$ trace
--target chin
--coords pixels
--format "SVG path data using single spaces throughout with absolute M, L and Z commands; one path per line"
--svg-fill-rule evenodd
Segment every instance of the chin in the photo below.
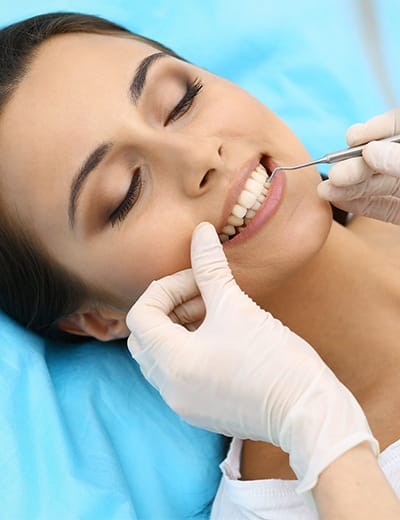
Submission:
M 321 249 L 326 241 L 332 224 L 332 211 L 329 203 L 320 199 L 317 194 L 315 179 L 309 178 L 304 184 L 299 176 L 294 179 L 288 179 L 285 195 L 279 208 L 273 216 L 253 238 L 245 243 L 240 247 L 230 248 L 226 252 L 232 271 L 240 286 L 258 303 L 262 306 L 262 301 L 269 292 L 278 290 L 280 286 L 286 285 L 287 281 L 309 265 Z
M 316 200 L 314 204 L 307 201 L 300 205 L 287 224 L 282 253 L 286 258 L 286 263 L 296 270 L 300 269 L 317 255 L 327 240 L 333 222 L 332 212 L 330 204 L 324 201 Z M 281 258 L 282 265 L 285 261 Z

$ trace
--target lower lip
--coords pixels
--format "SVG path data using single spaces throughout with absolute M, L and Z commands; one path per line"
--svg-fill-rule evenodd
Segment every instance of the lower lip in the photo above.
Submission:
M 268 195 L 256 214 L 246 228 L 232 239 L 223 243 L 224 248 L 239 244 L 254 236 L 258 231 L 274 214 L 278 208 L 282 198 L 284 189 L 286 182 L 286 176 L 284 171 L 279 171 L 274 177 L 270 186 Z

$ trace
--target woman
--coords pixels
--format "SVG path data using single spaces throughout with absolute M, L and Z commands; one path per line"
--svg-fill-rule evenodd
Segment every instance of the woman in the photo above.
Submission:
M 84 17 L 50 15 L 27 23 L 12 55 L 3 55 L 0 126 L 2 242 L 1 307 L 26 326 L 40 331 L 53 325 L 69 333 L 92 336 L 102 340 L 128 337 L 125 317 L 132 304 L 152 280 L 190 266 L 189 247 L 193 228 L 203 220 L 211 221 L 221 233 L 249 175 L 261 164 L 269 170 L 276 164 L 294 164 L 309 159 L 304 148 L 281 120 L 255 99 L 232 84 L 175 57 L 161 45 L 131 37 L 118 27 Z M 224 246 L 230 266 L 241 287 L 260 305 L 309 342 L 360 402 L 382 450 L 397 440 L 397 355 L 395 341 L 399 334 L 398 307 L 397 265 L 384 263 L 388 247 L 396 248 L 397 231 L 386 225 L 355 218 L 346 229 L 333 222 L 329 204 L 317 197 L 318 172 L 312 168 L 291 174 L 280 174 L 270 195 L 278 204 Z M 242 459 L 242 478 L 293 478 L 285 454 L 270 445 L 245 442 Z M 3 33 L 7 40 L 19 31 L 14 27 Z M 268 456 L 267 472 L 256 463 Z
M 313 349 L 269 314 L 260 309 L 236 284 L 214 229 L 204 222 L 195 228 L 191 249 L 192 268 L 154 282 L 130 310 L 127 320 L 132 332 L 127 344 L 148 379 L 179 414 L 194 424 L 244 439 L 262 440 L 273 444 L 289 454 L 290 464 L 300 481 L 260 480 L 250 487 L 238 482 L 245 470 L 246 442 L 235 439 L 225 462 L 221 465 L 224 475 L 213 509 L 213 518 L 232 518 L 241 515 L 247 518 L 266 518 L 270 520 L 312 518 L 311 514 L 295 494 L 310 490 L 309 502 L 324 519 L 400 518 L 400 503 L 388 486 L 373 454 L 378 453 L 362 410 Z M 373 140 L 363 148 L 363 159 L 350 160 L 331 169 L 330 180 L 318 185 L 320 195 L 355 213 L 373 216 L 387 222 L 400 223 L 400 146 L 393 143 L 372 141 L 397 133 L 400 111 L 396 110 L 350 128 L 347 137 L 350 146 Z M 396 491 L 398 441 L 384 452 L 380 462 Z M 271 452 L 264 459 L 262 450 L 254 450 L 255 462 L 261 474 L 268 472 Z M 190 332 L 173 322 L 182 323 Z

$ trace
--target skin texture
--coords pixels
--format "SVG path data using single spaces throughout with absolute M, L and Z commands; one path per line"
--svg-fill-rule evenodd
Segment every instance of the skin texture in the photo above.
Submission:
M 291 164 L 308 158 L 302 144 L 273 113 L 238 87 L 205 71 L 172 58 L 159 61 L 150 72 L 139 105 L 134 106 L 127 94 L 132 75 L 142 58 L 154 53 L 154 48 L 125 38 L 82 34 L 56 37 L 45 43 L 6 109 L 0 125 L 2 189 L 6 191 L 8 204 L 17 206 L 21 220 L 43 241 L 51 256 L 89 283 L 110 295 L 115 303 L 115 319 L 123 319 L 126 312 L 151 280 L 190 266 L 189 247 L 192 230 L 200 221 L 207 220 L 220 227 L 222 206 L 243 165 L 254 157 L 269 153 L 279 162 Z M 271 285 L 276 286 L 320 248 L 329 230 L 331 217 L 328 205 L 317 197 L 315 190 L 319 177 L 315 169 L 288 178 L 285 198 L 272 226 L 267 227 L 244 246 L 230 249 L 228 254 L 233 270 L 245 289 L 259 299 Z M 69 187 L 78 167 L 97 145 L 108 140 L 115 141 L 114 153 L 91 176 L 81 195 L 75 233 L 70 230 L 67 215 Z M 142 168 L 143 187 L 140 197 L 125 221 L 113 228 L 106 218 L 123 198 L 129 186 L 132 174 L 136 167 Z M 168 115 L 185 92 L 185 81 L 200 78 L 204 85 L 192 107 L 183 117 L 165 126 Z M 88 328 L 87 332 L 107 340 L 107 335 Z M 127 335 L 127 329 L 123 327 L 114 334 Z M 256 295 L 261 279 L 264 285 L 262 293 Z M 201 184 L 207 172 L 207 181 Z
M 318 483 L 313 492 L 320 520 L 374 520 L 378 518 L 385 518 L 385 520 L 398 520 L 400 516 L 400 503 L 392 488 L 387 485 L 386 477 L 377 465 L 375 456 L 367 443 L 362 443 L 346 452 L 324 470 L 318 480 Z
M 172 58 L 159 60 L 151 69 L 140 101 L 135 107 L 126 92 L 138 62 L 156 51 L 149 46 L 126 38 L 80 34 L 55 37 L 44 44 L 0 119 L 1 188 L 3 197 L 29 229 L 41 239 L 50 255 L 90 284 L 108 294 L 110 304 L 95 308 L 90 301 L 60 325 L 73 333 L 92 335 L 102 340 L 128 336 L 124 315 L 150 281 L 190 266 L 189 250 L 192 231 L 198 223 L 207 219 L 221 231 L 222 208 L 232 186 L 237 182 L 242 166 L 252 158 L 267 154 L 278 164 L 290 165 L 308 160 L 308 153 L 288 127 L 272 112 L 237 86 L 208 72 Z M 318 198 L 316 187 L 321 179 L 314 168 L 287 173 L 284 195 L 276 213 L 257 233 L 243 243 L 224 248 L 237 282 L 256 302 L 310 342 L 361 403 L 382 449 L 398 438 L 399 354 L 395 339 L 400 338 L 399 311 L 400 279 L 398 271 L 398 228 L 358 218 L 346 229 L 333 222 L 329 205 Z M 245 479 L 273 477 L 292 478 L 285 454 L 271 445 L 245 441 L 241 471 Z M 98 144 L 111 140 L 115 142 L 112 154 L 91 175 L 80 197 L 75 230 L 70 230 L 68 218 L 68 191 L 78 167 Z M 139 198 L 125 220 L 113 227 L 107 218 L 123 199 L 136 169 L 142 170 L 143 185 Z M 165 124 L 172 109 L 185 93 L 185 82 L 199 78 L 204 85 L 189 111 L 176 121 Z

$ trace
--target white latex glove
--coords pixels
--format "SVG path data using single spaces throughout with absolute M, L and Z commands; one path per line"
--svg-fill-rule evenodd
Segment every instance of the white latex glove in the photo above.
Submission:
M 329 180 L 322 182 L 318 187 L 318 192 L 321 197 L 332 202 L 337 207 L 355 214 L 359 214 L 400 225 L 400 143 L 395 143 L 372 141 L 400 133 L 400 108 L 372 118 L 364 124 L 355 124 L 348 129 L 346 137 L 349 147 L 368 142 L 363 151 L 363 157 L 350 159 L 332 166 L 329 172 Z
M 368 440 L 377 455 L 378 446 L 372 435 L 363 411 L 351 393 L 343 386 L 310 345 L 257 305 L 239 288 L 232 274 L 215 230 L 209 223 L 202 223 L 194 231 L 191 251 L 192 269 L 185 270 L 152 283 L 131 309 L 127 317 L 127 324 L 132 332 L 128 340 L 128 347 L 132 355 L 138 362 L 144 375 L 160 392 L 165 401 L 180 415 L 192 424 L 231 436 L 270 442 L 289 453 L 291 466 L 300 480 L 298 492 L 306 491 L 314 486 L 321 471 L 340 455 L 364 440 Z M 202 324 L 194 331 L 189 331 L 180 324 L 172 322 L 169 316 L 177 308 L 182 316 L 183 303 L 197 294 L 197 285 L 205 304 L 206 315 Z M 193 321 L 199 318 L 199 313 L 194 312 Z M 187 314 L 184 321 L 192 321 Z

